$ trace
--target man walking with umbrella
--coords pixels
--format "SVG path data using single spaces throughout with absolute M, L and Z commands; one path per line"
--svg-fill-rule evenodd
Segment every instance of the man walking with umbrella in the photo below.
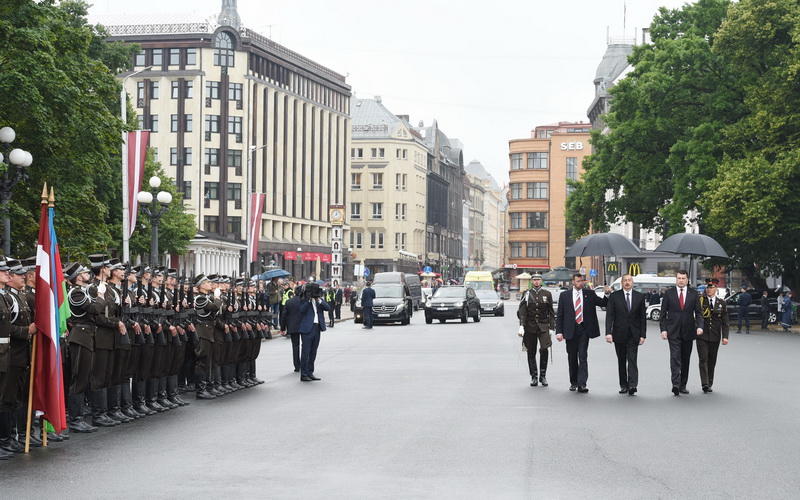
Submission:
M 660 327 L 662 339 L 669 341 L 672 391 L 675 396 L 682 394 L 689 394 L 686 385 L 688 380 L 690 360 L 694 342 L 697 336 L 702 334 L 703 319 L 697 292 L 688 286 L 688 272 L 684 270 L 679 270 L 676 277 L 676 287 L 667 291 L 662 300 L 661 307 Z

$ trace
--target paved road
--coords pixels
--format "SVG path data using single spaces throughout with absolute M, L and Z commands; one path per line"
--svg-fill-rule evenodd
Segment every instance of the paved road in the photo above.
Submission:
M 367 332 L 351 322 L 342 323 L 323 337 L 316 371 L 322 382 L 301 383 L 291 369 L 289 341 L 277 339 L 264 344 L 259 374 L 267 384 L 83 437 L 0 464 L 0 490 L 3 498 L 322 498 L 732 498 L 796 498 L 800 487 L 800 404 L 796 364 L 800 337 L 780 333 L 737 335 L 721 352 L 714 394 L 702 395 L 693 355 L 690 395 L 676 398 L 670 394 L 667 345 L 657 337 L 654 323 L 640 355 L 640 393 L 637 397 L 618 396 L 614 350 L 599 338 L 590 343 L 590 394 L 569 393 L 564 345 L 555 344 L 549 388 L 529 388 L 525 360 L 516 335 L 515 306 L 509 306 L 506 318 L 485 318 L 478 324 L 425 325 L 419 313 L 409 327 L 385 326 Z

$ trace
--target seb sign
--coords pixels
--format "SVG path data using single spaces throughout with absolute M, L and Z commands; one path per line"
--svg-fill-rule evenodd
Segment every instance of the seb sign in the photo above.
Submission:
M 584 144 L 581 142 L 562 142 L 560 145 L 560 149 L 563 151 L 580 151 L 584 149 Z

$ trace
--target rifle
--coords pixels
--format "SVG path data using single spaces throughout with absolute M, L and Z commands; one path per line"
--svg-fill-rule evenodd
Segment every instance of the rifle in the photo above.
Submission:
M 158 337 L 157 341 L 159 345 L 167 345 L 167 340 L 166 336 L 167 332 L 164 331 L 164 323 L 163 318 L 165 317 L 163 303 L 165 291 L 165 286 L 166 276 L 162 281 L 158 295 L 158 299 L 154 308 L 154 314 L 158 325 L 161 325 L 162 330 Z M 152 286 L 152 279 L 151 284 Z
M 193 281 L 190 276 L 190 282 L 188 285 L 188 296 L 186 300 L 188 307 L 184 310 L 186 315 L 186 334 L 189 341 L 195 346 L 199 345 L 199 338 L 196 332 L 189 329 L 189 324 L 194 325 L 194 317 L 195 311 L 194 306 Z M 181 298 L 180 302 L 183 303 L 185 296 L 185 291 L 182 284 L 181 289 Z
M 241 323 L 240 319 L 241 315 L 239 305 L 237 301 L 235 286 L 236 286 L 235 277 L 235 273 L 231 274 L 229 293 L 229 299 L 228 304 L 233 307 L 234 311 L 231 313 L 230 317 L 232 321 L 229 323 L 231 327 L 230 329 L 232 341 L 237 341 L 241 339 L 240 332 Z

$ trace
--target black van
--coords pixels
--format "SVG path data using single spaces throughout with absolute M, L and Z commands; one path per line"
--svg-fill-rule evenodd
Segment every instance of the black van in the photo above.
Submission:
M 409 289 L 412 298 L 413 304 L 413 310 L 419 310 L 422 306 L 423 302 L 422 295 L 422 289 L 420 280 L 418 275 L 410 273 L 406 273 L 405 276 L 406 283 Z
M 376 294 L 373 307 L 373 323 L 384 323 L 399 322 L 404 325 L 408 325 L 413 314 L 413 299 L 403 273 L 397 272 L 375 273 L 372 287 Z M 360 298 L 356 301 L 355 312 L 355 323 L 363 323 L 363 309 Z

